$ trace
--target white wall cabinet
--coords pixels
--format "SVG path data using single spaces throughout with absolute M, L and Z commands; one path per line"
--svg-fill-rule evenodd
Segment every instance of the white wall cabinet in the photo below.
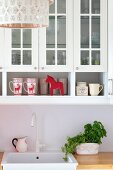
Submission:
M 113 79 L 113 19 L 112 21 L 113 15 L 113 10 L 112 5 L 113 7 L 113 1 L 111 0 L 109 0 L 108 3 L 108 60 L 109 58 L 108 63 L 108 73 L 109 79 Z
M 38 71 L 38 30 L 36 29 L 6 29 L 8 28 L 4 29 L 4 37 L 5 47 L 4 51 L 5 59 L 5 66 L 6 70 L 11 71 Z M 6 49 L 8 50 L 5 50 Z
M 55 0 L 54 4 L 50 6 L 50 11 L 49 18 L 50 24 L 48 28 L 30 29 L 5 29 L 1 28 L 0 31 L 1 36 L 0 43 L 0 85 L 0 93 L 1 97 L 0 98 L 1 104 L 7 103 L 36 104 L 104 104 L 109 104 L 110 102 L 108 96 L 108 90 L 107 55 L 107 0 Z M 68 79 L 68 93 L 64 96 L 59 95 L 59 93 L 54 93 L 58 95 L 50 96 L 42 96 L 38 91 L 36 96 L 28 96 L 25 94 L 21 96 L 14 96 L 9 89 L 8 85 L 11 80 L 16 77 L 22 77 L 23 79 L 27 77 L 36 77 L 39 82 L 39 78 L 45 78 L 49 74 L 55 77 L 59 80 L 59 78 L 63 78 Z M 101 93 L 97 96 L 90 96 L 88 92 L 88 96 L 77 96 L 76 91 L 76 85 L 79 80 L 79 82 L 83 81 L 87 82 L 87 86 L 90 83 L 97 83 L 102 84 L 104 88 Z M 112 66 L 110 68 L 110 73 L 111 71 Z M 112 76 L 109 77 L 112 79 Z M 113 41 L 112 39 L 109 40 Z
M 55 0 L 54 4 L 50 6 L 49 22 L 49 26 L 47 29 L 43 28 L 39 29 L 39 70 L 43 72 L 48 72 L 46 71 L 55 72 L 69 72 L 73 71 L 73 0 Z
M 108 63 L 108 87 L 109 93 L 110 103 L 113 104 L 113 18 L 112 20 L 113 16 L 113 10 L 112 5 L 113 7 L 113 1 L 111 0 L 109 0 L 108 3 L 108 60 L 109 58 Z
M 5 29 L 5 49 L 8 49 L 4 52 L 6 53 L 5 55 L 7 59 L 6 68 L 8 68 L 8 70 L 15 71 L 15 70 L 22 71 L 20 70 L 29 71 L 35 71 L 33 70 L 44 72 L 69 72 L 73 71 L 73 9 L 73 0 L 55 0 L 54 4 L 50 6 L 49 23 L 49 27 L 47 28 L 32 29 Z
M 4 63 L 4 59 L 3 61 L 4 57 L 4 29 L 0 29 L 0 71 L 2 71 Z
M 107 0 L 74 0 L 74 48 L 74 70 L 77 72 L 106 72 L 107 70 Z

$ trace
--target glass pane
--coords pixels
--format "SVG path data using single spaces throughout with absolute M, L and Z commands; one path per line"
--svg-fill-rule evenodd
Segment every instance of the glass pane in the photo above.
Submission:
M 24 50 L 23 53 L 23 65 L 32 65 L 32 57 L 31 54 L 32 56 L 31 50 Z
M 12 29 L 12 48 L 20 48 L 21 46 L 21 30 L 19 29 Z
M 88 51 L 84 50 L 86 51 L 81 51 L 81 62 L 80 60 L 81 65 L 89 65 L 89 51 Z
M 66 51 L 61 51 L 59 50 L 57 54 L 57 65 L 66 65 Z
M 100 48 L 100 17 L 97 17 L 93 16 L 92 19 L 92 48 Z
M 12 65 L 20 65 L 21 63 L 21 51 L 19 50 L 12 50 Z
M 87 16 L 82 16 L 81 19 L 81 48 L 89 48 L 89 17 Z
M 55 0 L 53 4 L 49 6 L 49 12 L 50 14 L 54 14 L 55 12 Z
M 32 34 L 31 29 L 23 29 L 23 48 L 31 48 L 31 44 L 32 40 L 30 39 L 32 39 L 31 32 Z
M 66 13 L 66 0 L 57 0 L 57 13 L 63 14 L 61 13 Z
M 89 12 L 89 0 L 81 0 L 81 14 L 88 14 Z
M 99 14 L 100 12 L 100 0 L 92 0 L 92 13 L 95 14 Z
M 46 52 L 46 65 L 55 65 L 55 51 L 51 50 L 52 51 L 48 50 Z
M 100 51 L 92 51 L 92 65 L 100 65 Z
M 58 16 L 57 19 L 57 48 L 66 48 L 66 17 L 64 16 Z
M 46 28 L 46 47 L 49 48 L 55 48 L 55 17 L 54 16 L 50 16 L 49 19 L 49 27 Z

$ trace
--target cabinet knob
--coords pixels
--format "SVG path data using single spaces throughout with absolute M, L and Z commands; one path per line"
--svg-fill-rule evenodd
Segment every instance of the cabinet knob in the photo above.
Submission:
M 79 70 L 79 67 L 76 67 L 76 70 Z
M 35 70 L 37 70 L 37 67 L 34 67 Z
M 4 67 L 0 66 L 0 70 L 1 69 Z
M 41 67 L 42 70 L 44 70 L 44 67 Z

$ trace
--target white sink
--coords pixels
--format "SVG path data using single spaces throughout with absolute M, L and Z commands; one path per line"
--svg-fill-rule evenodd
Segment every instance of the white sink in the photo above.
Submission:
M 73 155 L 68 155 L 68 160 L 66 163 L 63 158 L 64 154 L 61 152 L 50 152 L 32 153 L 13 153 L 15 152 L 11 153 L 11 152 L 9 153 L 4 153 L 1 165 L 3 166 L 3 170 L 22 170 L 26 170 L 24 169 L 31 170 L 76 170 L 76 168 L 78 164 Z

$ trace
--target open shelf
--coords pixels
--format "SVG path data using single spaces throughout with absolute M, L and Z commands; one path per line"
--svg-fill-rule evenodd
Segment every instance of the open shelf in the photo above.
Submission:
M 110 100 L 108 97 L 108 90 L 107 85 L 105 82 L 108 80 L 107 73 L 99 72 L 101 73 L 94 72 L 88 73 L 90 72 L 68 72 L 64 73 L 60 72 L 55 73 L 51 72 L 43 73 L 45 72 L 6 72 L 6 79 L 4 79 L 2 81 L 2 73 L 0 73 L 0 79 L 1 83 L 0 92 L 0 104 L 40 104 L 44 105 L 46 104 L 61 105 L 59 104 L 68 105 L 82 105 L 93 104 L 91 105 L 100 104 L 110 104 Z M 43 79 L 47 77 L 47 75 L 49 75 L 55 77 L 58 81 L 60 77 L 68 80 L 67 87 L 68 91 L 67 95 L 62 96 L 61 94 L 60 96 L 58 92 L 57 94 L 55 93 L 52 97 L 49 93 L 44 95 L 40 94 L 39 85 L 40 87 L 40 79 Z M 22 95 L 19 96 L 15 95 L 10 91 L 9 86 L 9 82 L 12 81 L 13 78 L 23 78 L 23 82 L 24 80 L 25 82 L 26 78 L 36 78 L 37 80 L 38 87 L 37 92 L 37 94 L 33 96 L 34 95 L 28 95 L 23 89 L 22 91 Z M 102 85 L 104 87 L 101 93 L 97 96 L 89 96 L 91 95 L 85 96 L 77 96 L 75 92 L 76 90 L 76 86 L 77 82 L 87 82 L 87 86 L 90 83 L 98 83 Z M 3 85 L 5 80 L 6 80 L 6 93 L 4 93 L 5 86 Z M 3 93 L 2 91 L 3 88 Z
M 47 77 L 47 75 L 49 75 L 55 78 L 55 79 L 57 82 L 61 81 L 59 82 L 66 81 L 65 82 L 65 83 L 63 82 L 64 86 L 64 95 L 68 96 L 69 94 L 70 96 L 70 86 L 67 84 L 69 84 L 68 79 L 69 74 L 67 73 L 60 73 L 62 72 L 55 73 L 51 73 L 47 72 L 49 73 L 35 72 L 15 72 L 11 73 L 13 72 L 8 72 L 7 75 L 7 95 L 10 96 L 14 96 L 14 93 L 10 90 L 9 86 L 9 82 L 13 80 L 13 78 L 22 78 L 24 82 L 26 82 L 26 78 L 35 78 L 36 80 L 36 94 L 34 95 L 38 96 L 42 96 L 40 95 L 44 96 L 42 95 L 50 96 L 49 85 L 49 84 L 45 82 L 45 81 Z M 58 89 L 53 91 L 53 95 L 57 96 L 61 96 L 60 91 Z M 22 86 L 22 94 L 20 95 L 24 96 L 28 96 L 28 93 L 24 90 L 23 85 Z M 12 87 L 13 89 L 13 85 L 12 83 Z M 23 84 L 25 83 L 22 83 Z
M 98 96 L 105 96 L 106 93 L 105 90 L 107 87 L 105 89 L 106 84 L 104 83 L 105 81 L 105 73 L 100 72 L 102 73 L 94 72 L 80 72 L 76 73 L 76 79 L 75 86 L 77 86 L 77 82 L 86 82 L 87 87 L 86 91 L 88 88 L 88 96 L 90 96 L 91 97 L 89 88 L 89 84 L 99 84 L 103 86 L 103 88 L 101 92 L 100 92 Z M 75 94 L 76 96 L 77 94 L 77 89 Z

